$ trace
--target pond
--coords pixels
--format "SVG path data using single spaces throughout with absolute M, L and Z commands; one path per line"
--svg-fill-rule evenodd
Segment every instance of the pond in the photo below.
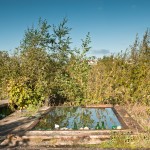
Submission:
M 94 108 L 74 107 L 56 107 L 52 109 L 51 110 L 51 111 L 41 118 L 39 122 L 32 130 L 101 130 L 108 129 L 106 130 L 115 129 L 120 129 L 122 128 L 120 123 L 112 109 L 113 108 Z
M 7 106 L 3 106 L 5 107 L 0 107 L 0 120 L 11 114 L 13 111 Z

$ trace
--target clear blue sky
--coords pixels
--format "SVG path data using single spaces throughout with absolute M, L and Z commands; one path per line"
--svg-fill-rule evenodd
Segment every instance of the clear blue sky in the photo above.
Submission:
M 90 54 L 98 57 L 104 54 L 116 53 L 126 49 L 129 45 L 133 43 L 137 32 L 141 38 L 146 29 L 150 27 L 150 0 L 0 0 L 0 50 L 12 50 L 18 46 L 23 37 L 25 30 L 33 24 L 37 24 L 39 17 L 47 20 L 49 24 L 54 24 L 56 25 L 60 23 L 64 17 L 68 17 L 68 26 L 72 28 L 71 35 L 73 43 L 73 47 L 77 46 L 78 48 L 81 44 L 81 40 L 89 31 L 91 35 L 92 44 L 91 42 L 92 49 Z

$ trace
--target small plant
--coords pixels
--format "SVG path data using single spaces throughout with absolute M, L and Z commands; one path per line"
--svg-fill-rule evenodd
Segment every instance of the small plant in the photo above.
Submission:
M 24 111 L 23 115 L 29 117 L 33 115 L 39 110 L 40 106 L 40 105 L 35 106 L 30 104 L 27 108 L 25 112 Z
M 150 108 L 147 108 L 146 112 L 148 116 L 149 115 L 150 117 Z
M 102 143 L 98 146 L 96 147 L 109 148 L 128 148 L 132 149 L 143 148 L 150 148 L 150 138 L 149 133 L 141 134 L 139 134 L 135 136 L 131 135 L 128 131 L 128 133 L 124 133 L 118 132 L 120 133 L 112 132 L 110 140 Z

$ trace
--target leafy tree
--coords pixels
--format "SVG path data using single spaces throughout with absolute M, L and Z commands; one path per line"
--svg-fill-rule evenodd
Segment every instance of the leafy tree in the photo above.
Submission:
M 66 26 L 67 21 L 65 18 L 57 27 L 53 25 L 53 28 L 48 24 L 46 20 L 42 21 L 40 18 L 37 28 L 33 26 L 25 31 L 25 35 L 22 41 L 20 46 L 18 48 L 17 59 L 18 57 L 19 67 L 20 67 L 19 74 L 16 75 L 16 77 L 11 79 L 8 85 L 10 101 L 13 105 L 15 103 L 22 108 L 24 104 L 26 107 L 30 104 L 36 104 L 43 101 L 43 94 L 45 98 L 53 95 L 56 99 L 59 95 L 62 97 L 71 98 L 63 94 L 67 91 L 68 95 L 72 90 L 72 98 L 75 98 L 79 90 L 76 90 L 76 88 L 72 89 L 72 87 L 66 86 L 66 88 L 62 88 L 66 84 L 61 83 L 67 80 L 71 83 L 78 86 L 70 77 L 65 78 L 67 73 L 68 61 L 69 63 L 72 53 L 73 55 L 73 50 L 70 49 L 71 39 L 69 36 L 69 33 L 71 29 Z M 38 90 L 42 91 L 41 97 L 38 97 Z M 36 103 L 28 103 L 33 99 Z M 84 47 L 85 49 L 88 43 L 84 43 Z M 37 90 L 37 85 L 41 88 Z M 20 86 L 24 84 L 26 86 Z M 53 31 L 48 31 L 51 29 Z M 59 86 L 61 84 L 63 85 Z
M 9 72 L 10 62 L 10 58 L 7 52 L 3 51 L 0 51 L 0 99 L 6 98 L 4 97 L 6 96 L 4 90 L 2 89 L 6 89 L 4 87 L 6 86 L 6 82 Z
M 60 90 L 60 94 L 67 98 L 71 103 L 73 105 L 85 104 L 84 103 L 84 99 L 88 98 L 87 97 L 87 90 L 88 74 L 90 67 L 88 61 L 89 61 L 87 57 L 86 59 L 86 54 L 89 50 L 90 49 L 89 45 L 91 41 L 90 42 L 90 37 L 88 33 L 85 39 L 86 40 L 82 40 L 81 50 L 79 49 L 80 50 L 75 49 L 70 58 L 65 68 L 66 69 L 62 72 L 56 75 L 55 81 L 56 81 L 55 83 L 58 87 Z
M 120 103 L 138 103 L 148 105 L 150 105 L 150 77 L 150 33 L 147 29 L 141 42 L 137 35 L 135 41 L 124 54 L 122 51 L 120 54 L 108 56 L 97 60 L 97 64 L 89 65 L 89 60 L 93 59 L 86 56 L 87 52 L 91 49 L 90 44 L 91 41 L 89 33 L 82 42 L 81 48 L 77 48 L 71 49 L 71 45 L 72 41 L 70 35 L 71 28 L 67 27 L 67 20 L 66 18 L 57 26 L 48 24 L 46 20 L 39 19 L 38 25 L 27 29 L 19 47 L 15 50 L 13 54 L 11 55 L 4 51 L 0 51 L 0 97 L 3 98 L 9 96 L 11 106 L 17 105 L 21 109 L 28 106 L 42 104 L 45 99 L 50 99 L 50 103 L 59 104 L 59 102 L 72 105 L 81 105 L 97 103 L 109 103 L 113 104 Z

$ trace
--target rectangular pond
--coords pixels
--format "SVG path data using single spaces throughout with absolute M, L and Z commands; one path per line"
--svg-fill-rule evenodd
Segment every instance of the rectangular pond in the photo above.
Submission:
M 115 114 L 112 108 L 95 108 L 75 107 L 54 107 L 44 116 L 42 117 L 38 123 L 32 130 L 42 130 L 40 131 L 47 130 L 103 130 L 120 129 L 122 128 L 121 124 Z
M 137 123 L 127 112 L 122 106 L 103 105 L 93 106 L 79 107 L 64 107 L 58 106 L 60 107 L 44 107 L 37 113 L 33 116 L 33 121 L 29 125 L 24 128 L 26 128 L 22 138 L 28 142 L 25 144 L 32 145 L 39 145 L 44 146 L 42 145 L 53 146 L 79 145 L 86 144 L 99 144 L 107 140 L 111 139 L 112 134 L 121 133 L 130 133 L 134 135 L 137 133 L 142 132 L 142 129 Z

